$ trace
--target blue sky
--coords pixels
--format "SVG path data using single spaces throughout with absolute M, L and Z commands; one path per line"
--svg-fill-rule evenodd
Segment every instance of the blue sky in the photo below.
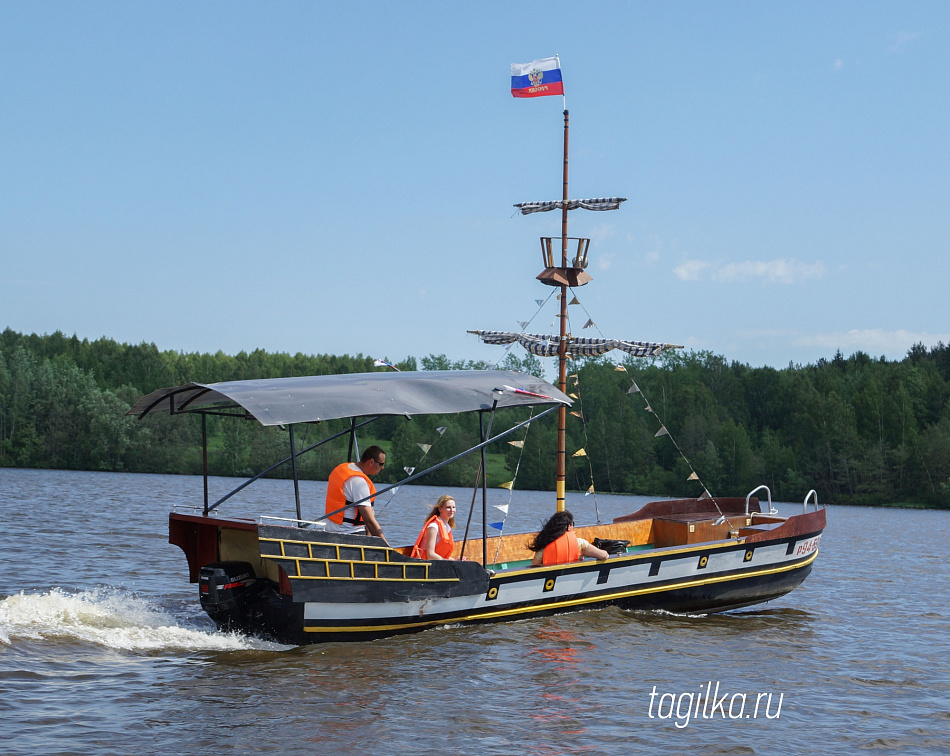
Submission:
M 481 345 L 466 329 L 516 329 L 551 291 L 534 279 L 542 269 L 538 237 L 560 235 L 559 215 L 516 216 L 513 203 L 561 197 L 562 99 L 515 100 L 509 93 L 509 64 L 559 54 L 571 120 L 570 196 L 627 196 L 619 212 L 572 212 L 570 235 L 590 237 L 593 282 L 575 292 L 583 307 L 570 307 L 574 334 L 675 342 L 754 365 L 786 366 L 859 350 L 897 360 L 914 343 L 950 343 L 947 265 L 950 188 L 950 4 L 941 2 L 546 3 L 536 8 L 497 2 L 34 3 L 0 2 L 0 328 L 141 343 L 182 351 L 252 350 L 365 355 L 393 359 L 443 353 L 454 359 L 496 359 L 500 348 Z M 554 299 L 531 322 L 534 332 L 553 329 Z

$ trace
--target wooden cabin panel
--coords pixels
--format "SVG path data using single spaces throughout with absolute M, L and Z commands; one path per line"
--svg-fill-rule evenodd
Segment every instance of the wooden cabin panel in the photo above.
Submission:
M 729 518 L 727 522 L 718 525 L 714 524 L 716 520 L 711 518 L 697 519 L 690 517 L 656 518 L 654 522 L 655 544 L 657 548 L 699 543 L 727 539 L 730 535 L 730 529 L 738 530 L 750 524 L 751 519 L 743 516 Z

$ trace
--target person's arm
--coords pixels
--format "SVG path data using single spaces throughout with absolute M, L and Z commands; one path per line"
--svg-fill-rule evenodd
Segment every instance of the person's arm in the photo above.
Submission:
M 367 534 L 381 538 L 389 545 L 384 535 L 381 527 L 375 517 L 372 506 L 365 506 L 361 505 L 357 507 L 365 526 Z
M 436 547 L 438 536 L 438 525 L 434 522 L 427 527 L 424 539 L 424 550 L 427 560 L 444 560 L 436 551 Z
M 531 566 L 541 566 L 543 563 L 543 550 L 535 552 L 531 562 Z
M 585 557 L 592 557 L 598 560 L 604 560 L 609 558 L 609 553 L 594 546 L 585 540 L 578 538 L 578 543 L 581 555 Z

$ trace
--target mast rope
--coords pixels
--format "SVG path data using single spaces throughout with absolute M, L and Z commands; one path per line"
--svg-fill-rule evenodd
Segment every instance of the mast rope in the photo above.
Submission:
M 535 300 L 538 306 L 531 318 L 522 325 L 522 321 L 518 321 L 519 326 L 521 327 L 520 334 L 526 333 L 526 330 L 541 311 L 550 299 L 555 294 L 555 289 L 552 289 L 547 298 L 543 300 Z M 492 369 L 497 369 L 500 364 L 517 342 L 513 340 L 502 352 L 502 356 L 493 364 Z
M 512 479 L 505 487 L 509 490 L 508 500 L 503 509 L 497 506 L 503 513 L 502 526 L 500 530 L 493 559 L 493 564 L 497 564 L 505 525 L 507 520 L 513 498 L 513 490 L 515 482 L 517 479 L 524 452 L 524 447 L 528 432 L 531 426 L 530 421 L 525 427 L 525 433 L 521 440 L 519 456 Z M 534 407 L 531 407 L 531 412 L 529 419 L 533 418 L 534 411 Z
M 645 410 L 653 414 L 660 426 L 654 438 L 664 434 L 668 437 L 674 448 L 690 470 L 690 475 L 687 480 L 696 480 L 701 485 L 703 490 L 700 499 L 707 498 L 711 500 L 721 518 L 728 523 L 716 499 L 709 491 L 692 464 L 660 417 L 653 408 L 649 400 L 630 375 L 623 363 L 617 363 L 615 370 L 623 371 L 631 381 L 631 387 L 627 393 L 639 393 L 644 402 Z M 602 338 L 606 338 L 582 303 L 577 297 L 572 288 L 568 287 L 572 296 L 572 301 L 581 307 L 587 317 L 587 322 L 591 323 Z M 586 420 L 581 412 L 584 423 L 586 440 Z M 736 532 L 730 526 L 730 535 Z
M 407 473 L 407 477 L 412 475 L 416 468 L 420 466 L 425 458 L 433 447 L 438 439 L 430 443 L 415 443 L 423 452 L 417 461 L 415 466 L 411 467 L 407 466 L 402 469 Z M 376 511 L 380 515 L 393 500 L 402 486 L 398 485 L 390 489 L 391 493 L 388 499 L 380 505 Z M 435 429 L 440 439 L 443 437 L 447 427 L 443 426 Z

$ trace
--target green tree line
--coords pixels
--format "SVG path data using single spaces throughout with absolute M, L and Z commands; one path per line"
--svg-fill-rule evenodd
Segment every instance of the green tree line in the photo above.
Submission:
M 901 360 L 874 359 L 861 352 L 779 370 L 728 361 L 710 352 L 671 353 L 655 360 L 585 360 L 571 365 L 567 390 L 576 397 L 568 419 L 568 487 L 580 491 L 696 496 L 706 487 L 715 496 L 742 495 L 764 482 L 777 500 L 800 500 L 813 488 L 822 502 L 950 507 L 950 345 L 927 348 L 918 344 Z M 7 328 L 0 336 L 0 466 L 194 474 L 201 471 L 200 424 L 195 417 L 150 416 L 140 423 L 124 414 L 139 397 L 155 389 L 184 383 L 374 371 L 369 357 L 251 352 L 234 355 L 161 351 L 153 344 L 128 345 L 104 338 L 92 341 L 62 335 L 20 334 Z M 409 467 L 424 469 L 479 441 L 477 414 L 437 417 L 381 419 L 363 431 L 361 444 L 382 443 L 393 462 L 381 476 L 382 482 L 397 482 Z M 288 455 L 288 434 L 247 422 L 209 418 L 209 470 L 216 475 L 249 475 Z M 524 445 L 500 443 L 492 449 L 488 485 L 499 485 L 513 479 L 516 489 L 552 489 L 556 424 L 553 413 L 510 437 Z M 300 475 L 321 480 L 348 453 L 345 436 L 301 458 Z M 437 485 L 472 485 L 479 463 L 477 454 L 443 468 L 426 482 Z M 471 369 L 488 367 L 475 361 L 453 362 L 441 354 L 398 362 L 399 369 Z M 348 427 L 344 420 L 301 428 L 296 440 L 299 449 Z M 520 359 L 509 355 L 502 367 L 542 374 L 542 362 L 531 356 Z M 505 429 L 531 416 L 527 409 L 497 414 L 493 430 Z M 273 474 L 287 477 L 289 465 Z

